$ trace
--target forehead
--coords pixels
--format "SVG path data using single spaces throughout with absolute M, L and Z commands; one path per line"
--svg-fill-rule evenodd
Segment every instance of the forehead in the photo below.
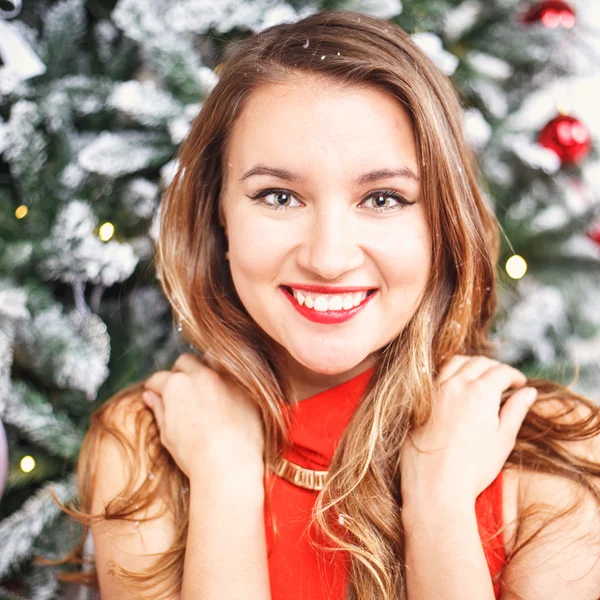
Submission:
M 259 162 L 299 171 L 309 176 L 326 173 L 365 171 L 369 168 L 406 166 L 419 173 L 413 129 L 409 114 L 399 101 L 383 91 L 373 87 L 362 86 L 344 87 L 327 82 L 305 78 L 282 83 L 265 85 L 253 91 L 240 115 L 234 125 L 228 150 L 228 161 L 234 161 L 239 170 L 244 170 Z

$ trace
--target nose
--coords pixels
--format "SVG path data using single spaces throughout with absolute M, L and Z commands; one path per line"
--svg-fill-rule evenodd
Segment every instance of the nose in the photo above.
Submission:
M 300 266 L 327 280 L 335 280 L 347 272 L 357 268 L 363 263 L 364 255 L 358 241 L 357 217 L 350 212 L 346 206 L 336 206 L 331 203 L 328 208 L 322 206 L 314 211 L 306 239 L 299 249 L 297 257 Z

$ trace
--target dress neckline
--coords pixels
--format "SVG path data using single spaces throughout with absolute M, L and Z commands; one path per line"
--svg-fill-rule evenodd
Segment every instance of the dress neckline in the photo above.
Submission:
M 345 381 L 311 396 L 297 403 L 284 405 L 291 419 L 288 431 L 290 444 L 283 453 L 284 458 L 306 469 L 327 470 L 336 447 L 361 400 L 375 370 L 373 366 Z

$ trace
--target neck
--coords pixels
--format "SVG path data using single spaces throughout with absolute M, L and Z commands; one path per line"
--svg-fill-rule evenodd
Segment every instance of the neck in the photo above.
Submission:
M 331 388 L 346 382 L 364 372 L 376 364 L 375 356 L 369 355 L 362 362 L 350 369 L 339 373 L 332 374 L 315 372 L 292 359 L 288 361 L 287 373 L 288 379 L 293 395 L 291 402 L 299 402 Z

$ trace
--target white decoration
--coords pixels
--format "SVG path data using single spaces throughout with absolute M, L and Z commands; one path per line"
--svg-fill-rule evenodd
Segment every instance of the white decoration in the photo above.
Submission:
M 50 237 L 41 243 L 47 254 L 41 265 L 40 272 L 45 279 L 58 279 L 66 283 L 86 282 L 99 283 L 107 287 L 128 278 L 133 272 L 137 264 L 138 260 L 129 244 L 113 241 L 103 242 L 94 233 L 97 222 L 90 206 L 83 201 L 75 200 L 63 207 L 56 220 Z
M 351 0 L 341 7 L 342 9 L 354 11 L 366 14 L 383 19 L 391 19 L 391 18 L 401 14 L 403 10 L 403 6 L 401 0 Z
M 169 28 L 175 32 L 181 32 L 194 33 L 214 28 L 220 33 L 224 33 L 236 28 L 250 29 L 255 32 L 261 31 L 267 27 L 282 22 L 293 22 L 299 19 L 299 14 L 287 3 L 276 0 L 255 0 L 251 2 L 239 2 L 239 0 L 221 0 L 217 3 L 211 0 L 181 0 L 177 3 L 163 2 L 164 14 L 164 22 L 169 24 Z M 158 6 L 156 0 L 153 5 Z
M 555 229 L 559 228 L 564 225 L 570 220 L 570 216 L 563 206 L 556 204 L 552 204 L 538 211 L 529 222 L 529 228 L 534 232 L 538 232 Z
M 505 137 L 505 143 L 507 147 L 512 149 L 520 158 L 524 163 L 536 168 L 538 168 L 549 174 L 557 173 L 561 166 L 561 161 L 557 154 L 551 150 L 544 147 L 536 142 L 532 142 L 529 138 L 519 134 L 507 134 Z
M 582 174 L 583 184 L 591 189 L 600 189 L 600 160 L 588 158 L 581 166 Z M 598 147 L 598 144 L 594 142 L 594 146 Z M 0 152 L 1 150 L 1 140 L 0 142 Z M 1 132 L 0 134 L 0 140 L 1 138 Z
M 158 186 L 147 179 L 141 177 L 137 177 L 128 182 L 123 193 L 123 200 L 130 213 L 139 219 L 148 219 L 153 215 L 158 193 Z
M 219 80 L 219 76 L 215 71 L 208 67 L 203 66 L 198 69 L 198 78 L 202 85 L 204 93 L 209 93 L 214 87 Z
M 84 169 L 83 170 L 79 164 L 71 163 L 64 168 L 59 177 L 60 183 L 71 190 L 76 190 L 85 182 L 87 175 Z
M 448 10 L 445 16 L 444 27 L 445 36 L 449 41 L 453 41 L 457 39 L 472 27 L 477 21 L 481 11 L 482 7 L 480 2 L 475 0 L 467 0 L 455 8 Z
M 468 61 L 482 74 L 490 78 L 498 80 L 504 80 L 511 76 L 514 70 L 509 63 L 499 58 L 483 52 L 472 50 L 467 55 Z
M 182 113 L 170 121 L 168 125 L 169 134 L 174 145 L 179 145 L 184 140 L 190 129 L 192 122 L 200 110 L 202 105 L 201 103 L 187 104 Z
M 556 358 L 556 341 L 566 335 L 568 327 L 567 313 L 568 309 L 566 300 L 559 288 L 552 286 L 545 286 L 538 283 L 531 276 L 518 281 L 517 287 L 521 297 L 515 302 L 511 302 L 506 321 L 498 324 L 498 330 L 495 336 L 504 342 L 500 348 L 499 357 L 500 361 L 510 363 L 520 360 L 528 354 L 532 354 L 536 360 L 545 365 L 551 365 Z
M 0 115 L 0 156 L 4 152 L 7 146 L 8 142 L 8 137 L 9 133 L 7 124 Z
M 104 131 L 93 140 L 89 145 L 82 149 L 78 156 L 79 165 L 88 172 L 115 178 L 128 174 L 134 173 L 145 168 L 153 161 L 157 162 L 157 151 L 152 145 L 152 141 L 158 141 L 159 136 L 149 132 L 139 131 L 123 131 L 116 133 Z
M 160 232 L 160 206 L 153 218 L 149 229 L 148 234 L 153 241 L 157 243 Z
M 119 30 L 107 19 L 102 19 L 95 24 L 94 33 L 96 41 L 98 54 L 104 63 L 107 64 L 111 62 L 114 58 L 113 51 L 114 53 L 113 43 L 119 38 Z
M 181 113 L 182 105 L 169 93 L 163 90 L 157 89 L 155 82 L 150 80 L 142 81 L 132 80 L 116 84 L 112 93 L 107 100 L 108 105 L 128 115 L 140 124 L 149 127 L 159 126 Z
M 263 20 L 255 31 L 259 32 L 269 27 L 283 23 L 292 23 L 298 20 L 298 14 L 292 6 L 286 3 L 280 3 L 266 11 Z
M 444 50 L 442 46 L 442 41 L 436 34 L 429 32 L 420 32 L 410 35 L 411 38 L 421 49 L 436 65 L 442 72 L 448 76 L 452 75 L 456 69 L 459 63 L 459 59 L 454 55 Z
M 179 162 L 177 159 L 173 159 L 162 166 L 160 170 L 160 184 L 163 189 L 166 189 L 170 184 L 175 176 L 176 172 L 179 167 Z
M 479 110 L 473 107 L 463 110 L 463 123 L 466 137 L 473 148 L 482 148 L 490 140 L 492 129 Z
M 505 117 L 508 113 L 508 105 L 505 93 L 494 81 L 479 79 L 472 82 L 472 89 L 478 94 L 488 110 L 493 116 L 500 119 Z
M 0 72 L 0 93 L 5 93 L 3 89 L 2 80 L 8 76 L 15 76 L 22 81 L 42 74 L 46 72 L 46 67 L 29 45 L 27 41 L 19 31 L 15 25 L 0 18 L 0 57 L 4 64 Z
M 12 287 L 10 281 L 3 281 L 0 290 L 0 319 L 7 318 L 11 320 L 24 319 L 26 320 L 30 318 L 30 313 L 26 306 L 27 298 L 26 291 L 22 288 L 18 288 Z M 10 287 L 3 287 L 7 285 Z
M 572 236 L 562 244 L 561 249 L 562 253 L 566 256 L 589 259 L 594 259 L 598 260 L 600 266 L 600 247 L 591 239 L 587 236 L 582 234 Z M 600 310 L 598 310 L 598 306 L 596 306 L 596 311 L 600 316 Z
M 45 527 L 62 512 L 48 491 L 52 489 L 60 502 L 63 503 L 75 499 L 76 489 L 75 475 L 71 475 L 65 480 L 48 482 L 27 498 L 20 508 L 4 519 L 0 524 L 0 568 L 0 578 L 6 577 L 13 567 L 31 554 L 31 548 Z
M 35 102 L 24 100 L 19 100 L 12 105 L 10 117 L 2 135 L 4 142 L 3 154 L 9 163 L 12 175 L 18 179 L 28 177 L 42 169 L 47 160 L 47 143 L 45 137 L 37 128 L 41 119 L 39 108 Z

